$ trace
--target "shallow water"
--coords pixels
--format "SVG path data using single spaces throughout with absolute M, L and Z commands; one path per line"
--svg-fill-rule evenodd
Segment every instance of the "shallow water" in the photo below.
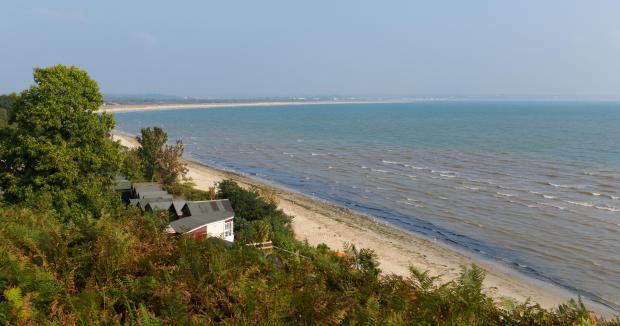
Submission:
M 172 139 L 183 138 L 188 155 L 205 163 L 254 175 L 385 220 L 395 225 L 472 250 L 534 276 L 554 282 L 618 309 L 620 305 L 620 102 L 523 102 L 491 101 L 442 101 L 404 104 L 364 104 L 318 105 L 134 112 L 116 114 L 117 130 L 136 134 L 142 126 L 163 126 Z

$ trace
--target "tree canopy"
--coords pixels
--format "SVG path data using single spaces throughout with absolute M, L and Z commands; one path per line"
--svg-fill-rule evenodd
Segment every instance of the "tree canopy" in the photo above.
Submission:
M 144 175 L 147 180 L 152 181 L 154 180 L 157 172 L 158 160 L 161 154 L 162 148 L 168 139 L 167 133 L 160 127 L 149 128 L 141 128 L 141 134 L 137 138 L 140 145 L 138 152 L 144 163 Z
M 178 139 L 175 145 L 165 145 L 168 139 L 167 133 L 159 127 L 148 128 L 141 128 L 141 134 L 137 137 L 140 147 L 136 150 L 141 161 L 140 167 L 143 172 L 144 179 L 151 181 L 158 181 L 167 186 L 177 183 L 179 179 L 184 177 L 187 172 L 186 164 L 181 161 L 184 150 L 184 144 Z M 135 160 L 126 160 L 126 166 L 136 166 Z M 131 159 L 132 152 L 128 152 L 126 158 Z M 136 168 L 126 170 L 138 170 Z
M 11 114 L 11 110 L 15 102 L 16 98 L 17 97 L 15 93 L 10 93 L 12 94 L 4 95 L 0 95 L 0 127 L 5 126 L 7 125 L 10 119 Z
M 57 65 L 52 67 L 34 69 L 34 78 L 35 84 L 20 94 L 14 103 L 11 121 L 19 126 L 14 130 L 3 129 L 0 144 L 0 187 L 4 192 L 5 200 L 15 203 L 27 202 L 36 206 L 50 206 L 59 211 L 65 211 L 71 209 L 83 209 L 97 215 L 107 201 L 100 195 L 111 185 L 114 176 L 119 169 L 119 145 L 108 137 L 115 124 L 112 115 L 95 113 L 104 100 L 97 84 L 86 72 L 74 66 Z

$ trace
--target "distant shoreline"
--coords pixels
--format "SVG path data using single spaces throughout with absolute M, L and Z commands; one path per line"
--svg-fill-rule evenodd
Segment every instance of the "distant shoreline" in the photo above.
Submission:
M 512 298 L 522 302 L 529 298 L 547 309 L 556 307 L 572 298 L 577 300 L 577 294 L 555 284 L 530 277 L 501 264 L 479 257 L 474 254 L 425 237 L 401 230 L 393 226 L 366 216 L 308 196 L 294 191 L 290 191 L 250 177 L 216 168 L 195 161 L 185 160 L 189 168 L 188 174 L 197 189 L 205 190 L 225 179 L 232 179 L 244 187 L 264 187 L 274 189 L 277 195 L 279 207 L 288 214 L 294 216 L 293 229 L 298 240 L 306 240 L 312 245 L 324 243 L 334 249 L 341 249 L 344 242 L 352 243 L 361 248 L 369 248 L 376 251 L 382 272 L 405 276 L 409 275 L 408 267 L 412 265 L 421 270 L 428 270 L 430 274 L 440 276 L 442 283 L 458 278 L 461 266 L 475 264 L 480 266 L 488 273 L 484 283 L 485 292 L 498 302 L 504 297 Z M 583 299 L 588 308 L 606 316 L 618 314 L 612 309 L 589 299 Z M 115 132 L 112 137 L 126 147 L 136 147 L 137 143 L 133 135 Z
M 405 103 L 410 103 L 413 101 L 391 100 L 379 100 L 375 101 L 369 100 L 326 100 L 322 101 L 258 101 L 236 102 L 215 102 L 193 103 L 155 103 L 133 104 L 108 104 L 101 106 L 97 112 L 117 113 L 144 111 L 170 110 L 183 109 L 212 109 L 234 107 L 254 107 L 277 106 L 312 105 L 327 105 L 350 104 Z

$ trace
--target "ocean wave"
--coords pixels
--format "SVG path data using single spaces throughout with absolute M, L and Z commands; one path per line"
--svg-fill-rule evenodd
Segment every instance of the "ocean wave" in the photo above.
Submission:
M 547 186 L 548 185 L 558 188 L 572 188 L 571 186 L 567 185 L 563 185 L 551 183 L 552 182 L 547 182 Z
M 592 207 L 595 205 L 587 202 L 582 202 L 566 200 L 563 202 L 569 203 L 575 205 L 577 205 L 587 207 Z
M 536 202 L 538 203 L 537 204 L 541 205 L 555 208 L 561 210 L 566 210 L 566 207 L 555 205 L 547 203 Z
M 455 172 L 443 170 L 435 170 L 431 169 L 431 173 L 443 175 L 441 174 L 447 174 L 454 175 L 458 173 Z
M 583 192 L 579 192 L 586 195 L 595 196 L 601 196 L 601 194 L 596 192 L 586 191 L 581 191 Z
M 405 163 L 401 162 L 394 161 L 382 160 L 382 163 L 392 165 L 396 165 L 406 167 L 410 167 L 410 165 Z
M 556 184 L 549 182 L 546 184 L 557 188 L 574 189 L 582 189 L 587 187 L 587 185 L 568 185 Z
M 556 199 L 559 198 L 555 196 L 542 194 L 542 196 L 546 199 Z
M 312 156 L 326 156 L 329 154 L 317 153 L 311 153 Z
M 497 192 L 495 193 L 498 195 L 504 197 L 513 197 L 517 195 L 507 193 Z
M 398 203 L 407 205 L 416 207 L 420 208 L 424 208 L 426 206 L 419 204 L 418 204 L 414 202 L 398 201 L 395 202 Z
M 604 210 L 612 212 L 620 212 L 620 208 L 611 206 L 595 206 L 596 209 Z
M 613 175 L 597 173 L 586 171 L 582 173 L 585 175 L 592 176 L 610 180 L 615 180 L 618 178 L 617 175 Z M 613 173 L 612 171 L 611 173 Z

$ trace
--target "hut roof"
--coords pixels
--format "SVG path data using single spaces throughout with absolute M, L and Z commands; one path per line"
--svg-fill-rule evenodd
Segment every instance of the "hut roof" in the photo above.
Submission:
M 144 207 L 144 210 L 156 211 L 157 210 L 169 210 L 172 205 L 172 201 L 154 201 L 156 202 L 150 201 L 152 202 L 148 202 Z
M 199 201 L 186 202 L 183 208 L 183 212 L 186 217 L 181 218 L 170 223 L 171 228 L 178 233 L 184 233 L 205 225 L 215 222 L 228 219 L 234 217 L 234 212 L 228 199 L 223 200 Z
M 172 200 L 173 196 L 167 192 L 162 190 L 158 191 L 143 191 L 139 193 L 139 198 L 146 199 L 155 198 L 159 198 L 168 199 Z

